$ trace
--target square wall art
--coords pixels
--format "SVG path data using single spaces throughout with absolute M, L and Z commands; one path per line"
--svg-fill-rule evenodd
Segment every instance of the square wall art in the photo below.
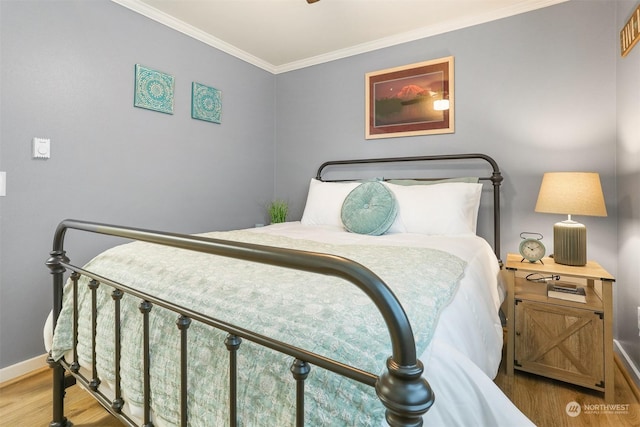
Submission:
M 174 77 L 170 75 L 135 64 L 135 83 L 134 106 L 161 112 L 169 114 L 173 114 L 174 104 Z
M 192 88 L 192 118 L 220 124 L 221 123 L 222 101 L 222 92 L 219 90 L 193 81 Z

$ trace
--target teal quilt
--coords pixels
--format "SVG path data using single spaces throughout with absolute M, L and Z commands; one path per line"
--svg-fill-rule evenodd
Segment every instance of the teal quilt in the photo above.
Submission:
M 139 242 L 114 247 L 97 257 L 84 268 L 100 275 L 202 313 L 309 350 L 376 374 L 381 374 L 392 351 L 384 320 L 367 296 L 354 285 L 342 279 Z M 411 322 L 419 356 L 428 347 L 442 309 L 453 299 L 467 263 L 453 255 L 439 250 L 410 247 L 352 245 L 335 245 L 247 231 L 206 233 L 202 236 L 339 255 L 358 262 L 371 269 L 388 284 L 402 304 Z M 245 340 L 240 347 L 238 393 L 241 426 L 286 426 L 295 424 L 295 382 L 290 372 L 291 357 L 273 352 Z M 189 328 L 189 426 L 228 425 L 228 352 L 224 344 L 225 333 L 194 321 Z M 312 366 L 306 385 L 306 426 L 379 426 L 384 417 L 384 409 L 372 388 Z M 179 421 L 179 359 L 180 337 L 175 314 L 154 306 L 150 316 L 151 343 L 151 403 L 158 424 L 177 425 Z M 122 384 L 125 400 L 134 405 L 142 405 L 142 319 L 136 298 L 125 296 L 122 303 Z M 98 332 L 97 367 L 102 382 L 114 382 L 112 288 L 102 284 L 98 289 Z M 87 287 L 88 279 L 80 279 L 79 363 L 87 368 L 91 366 L 90 294 Z M 64 303 L 54 335 L 52 355 L 59 360 L 72 346 L 72 305 L 71 284 L 65 284 Z

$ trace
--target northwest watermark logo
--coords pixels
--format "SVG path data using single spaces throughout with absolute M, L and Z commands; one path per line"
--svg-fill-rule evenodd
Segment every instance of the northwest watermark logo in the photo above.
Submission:
M 565 410 L 568 416 L 572 417 L 576 417 L 580 415 L 581 411 L 581 405 L 575 401 L 571 401 L 566 405 Z
M 582 404 L 582 405 L 575 401 L 571 401 L 566 405 L 565 410 L 568 416 L 572 417 L 576 417 L 581 414 L 628 414 L 630 405 L 628 404 Z

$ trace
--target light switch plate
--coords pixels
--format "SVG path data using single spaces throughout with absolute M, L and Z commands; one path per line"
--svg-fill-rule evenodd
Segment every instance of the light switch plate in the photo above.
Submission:
M 39 138 L 35 137 L 37 138 L 33 138 L 32 149 L 32 155 L 34 159 L 46 159 L 50 158 L 50 139 L 44 138 Z
M 2 171 L 0 171 L 0 196 L 6 196 L 6 172 Z

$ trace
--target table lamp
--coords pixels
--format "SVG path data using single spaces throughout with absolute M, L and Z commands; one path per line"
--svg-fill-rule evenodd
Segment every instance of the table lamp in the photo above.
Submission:
M 572 220 L 571 215 L 607 216 L 606 208 L 600 181 L 599 174 L 591 172 L 551 172 L 544 174 L 541 185 L 535 209 L 536 212 L 560 214 L 567 214 L 569 219 L 554 224 L 554 262 L 561 264 L 575 266 L 583 266 L 587 263 L 586 246 L 586 227 L 582 224 Z

